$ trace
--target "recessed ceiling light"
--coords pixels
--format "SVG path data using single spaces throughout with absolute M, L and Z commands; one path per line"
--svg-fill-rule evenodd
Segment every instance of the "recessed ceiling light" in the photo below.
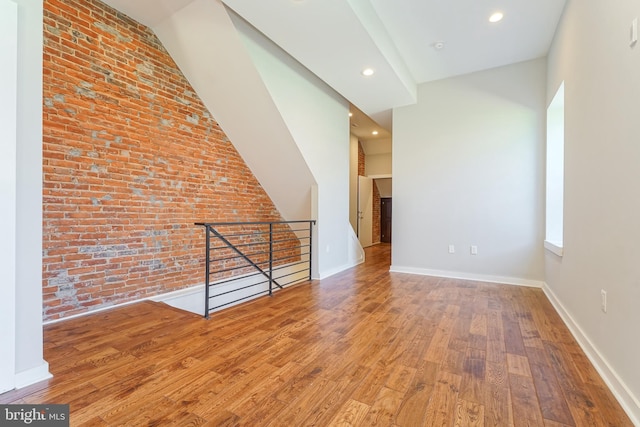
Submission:
M 374 70 L 371 68 L 366 68 L 361 71 L 362 75 L 368 77 L 373 75 L 374 74 Z
M 495 23 L 500 21 L 503 19 L 504 15 L 502 12 L 495 12 L 489 17 L 489 21 L 493 23 Z
M 378 131 L 375 131 L 375 129 L 372 133 L 372 135 L 378 135 Z
M 438 41 L 432 44 L 433 48 L 437 50 L 442 50 L 444 48 L 445 44 L 443 41 Z

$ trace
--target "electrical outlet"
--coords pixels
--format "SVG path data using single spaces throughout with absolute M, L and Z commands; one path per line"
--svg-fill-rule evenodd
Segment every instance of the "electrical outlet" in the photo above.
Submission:
M 448 248 L 448 252 L 451 254 L 455 253 L 455 246 L 452 244 L 450 244 Z
M 605 314 L 607 311 L 607 292 L 603 289 L 601 289 L 601 309 Z
M 476 245 L 472 245 L 470 248 L 470 251 L 471 255 L 477 255 L 478 253 L 478 247 Z

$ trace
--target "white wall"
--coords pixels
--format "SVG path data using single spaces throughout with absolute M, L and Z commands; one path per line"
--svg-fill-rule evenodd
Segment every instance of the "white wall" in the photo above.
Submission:
M 16 261 L 16 386 L 21 387 L 49 377 L 48 365 L 43 359 L 42 304 L 42 48 L 43 44 L 42 23 L 43 17 L 42 0 L 19 0 L 18 5 L 18 52 L 17 159 L 17 180 Z
M 381 198 L 388 198 L 392 197 L 392 178 L 383 178 L 379 179 L 375 179 L 374 182 L 378 189 Z
M 607 381 L 636 423 L 640 426 L 640 335 L 637 328 L 640 323 L 640 247 L 638 243 L 640 232 L 640 45 L 629 47 L 629 29 L 633 18 L 640 16 L 640 5 L 637 0 L 622 0 L 611 2 L 596 0 L 569 1 L 549 54 L 547 96 L 549 103 L 561 82 L 565 81 L 565 178 L 564 201 L 564 254 L 562 258 L 546 252 L 546 279 L 550 295 Z M 607 290 L 608 304 L 607 314 L 600 310 L 600 289 Z
M 418 104 L 394 110 L 393 167 L 393 220 L 394 246 L 392 270 L 515 283 L 541 285 L 544 271 L 543 255 L 544 183 L 545 60 L 541 59 L 425 84 L 418 88 Z M 470 245 L 478 246 L 478 255 L 470 255 Z M 455 244 L 455 254 L 448 254 L 448 244 Z
M 269 196 L 285 220 L 309 219 L 311 212 L 311 194 L 315 181 L 287 127 L 254 66 L 223 4 L 218 0 L 194 0 L 168 18 L 152 26 L 152 28 L 207 108 L 213 115 Z
M 318 277 L 323 278 L 352 266 L 349 260 L 355 257 L 349 253 L 350 226 L 349 219 L 349 197 L 350 141 L 348 103 L 318 78 L 291 58 L 278 47 L 239 18 L 234 18 L 234 23 L 241 33 L 256 67 L 317 183 L 317 219 Z
M 349 145 L 350 149 L 349 160 L 349 215 L 349 220 L 354 233 L 357 229 L 357 219 L 358 175 L 358 149 L 359 143 L 358 138 L 354 135 L 350 133 L 350 140 Z
M 16 3 L 11 0 L 0 0 L 0 58 L 3 58 L 3 65 L 0 69 L 0 270 L 4 279 L 0 282 L 0 347 L 0 393 L 15 388 L 15 309 L 16 263 L 15 251 L 16 245 L 16 155 L 17 137 L 16 133 L 17 113 L 17 89 L 18 8 Z
M 370 154 L 365 156 L 365 172 L 366 176 L 387 175 L 391 176 L 392 172 L 392 157 L 391 153 L 387 153 L 383 154 Z

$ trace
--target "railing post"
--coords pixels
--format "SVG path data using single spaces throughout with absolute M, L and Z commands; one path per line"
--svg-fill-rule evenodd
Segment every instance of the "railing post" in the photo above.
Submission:
M 312 234 L 314 221 L 310 221 L 309 224 L 309 273 L 308 280 L 311 281 L 312 273 L 312 255 L 313 249 Z
M 206 224 L 205 228 L 206 236 L 206 247 L 205 254 L 206 252 L 205 269 L 205 318 L 209 320 L 209 316 L 210 284 L 210 226 Z
M 269 223 L 269 295 L 272 296 L 273 288 L 273 223 Z

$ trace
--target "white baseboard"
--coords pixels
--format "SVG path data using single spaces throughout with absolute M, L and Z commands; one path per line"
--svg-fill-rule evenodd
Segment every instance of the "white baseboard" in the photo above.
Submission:
M 41 381 L 49 379 L 54 376 L 49 372 L 49 364 L 44 360 L 41 365 L 35 367 L 22 372 L 16 373 L 15 378 L 15 388 L 18 389 L 23 388 Z
M 640 400 L 635 396 L 631 392 L 622 379 L 618 376 L 616 372 L 602 355 L 559 300 L 549 286 L 546 283 L 543 287 L 543 291 L 570 331 L 588 358 L 631 420 L 636 426 L 640 426 Z
M 124 302 L 105 306 L 95 309 L 73 315 L 68 316 L 56 319 L 44 321 L 43 326 L 49 325 L 89 315 L 113 309 L 118 307 L 122 307 L 142 301 L 150 300 L 154 297 L 147 297 Z
M 268 289 L 268 283 L 263 275 L 250 274 L 245 276 L 239 276 L 221 281 L 217 284 L 213 284 L 209 291 L 211 296 L 218 295 L 211 300 L 211 307 L 222 306 L 218 309 L 210 310 L 212 312 L 267 295 Z M 205 284 L 200 284 L 191 287 L 155 296 L 149 299 L 158 302 L 163 302 L 171 306 L 200 315 L 204 315 Z M 276 281 L 302 283 L 307 279 L 308 270 L 300 271 L 305 266 L 297 265 L 281 267 L 274 271 L 273 277 Z M 275 293 L 281 289 L 274 285 L 273 292 Z M 235 301 L 241 297 L 242 301 Z M 228 295 L 227 292 L 234 292 Z
M 59 319 L 43 322 L 43 326 L 56 323 L 132 304 L 143 301 L 163 302 L 171 306 L 203 316 L 204 312 L 205 284 L 201 283 L 190 287 L 138 299 L 108 306 Z M 217 293 L 228 291 L 234 288 L 238 288 L 266 280 L 263 276 L 250 275 L 248 276 L 238 276 L 233 279 L 218 286 Z M 292 273 L 303 267 L 297 266 L 282 268 L 274 272 L 274 280 L 286 276 L 287 281 L 293 280 L 294 278 L 302 280 L 306 277 L 304 273 Z M 268 289 L 268 285 L 264 284 L 257 287 L 252 291 L 243 292 L 241 291 L 232 297 L 227 297 L 222 303 L 244 296 L 250 293 L 256 293 L 260 291 L 264 291 Z M 228 304 L 226 308 L 235 304 Z M 275 287 L 274 292 L 280 288 Z M 242 301 L 243 302 L 250 300 L 249 298 Z
M 163 302 L 171 306 L 203 316 L 204 312 L 205 283 L 162 294 L 151 297 L 150 300 L 157 302 Z
M 325 273 L 325 274 L 320 275 L 324 278 L 337 273 L 365 262 L 365 253 L 352 227 L 350 225 L 348 226 L 349 234 L 347 243 L 348 253 L 349 254 L 347 264 L 348 266 L 337 271 L 335 271 L 339 269 L 334 269 L 334 273 L 330 274 Z
M 363 263 L 364 261 L 364 257 L 358 260 L 341 266 L 333 269 L 326 272 L 322 272 L 322 273 L 319 278 L 319 280 L 323 280 L 328 278 L 339 273 Z
M 159 302 L 163 302 L 174 307 L 198 314 L 203 316 L 204 310 L 203 303 L 205 296 L 205 285 L 201 284 L 195 286 L 155 296 L 149 299 Z M 221 285 L 216 285 L 212 292 L 216 294 L 226 292 L 230 290 L 244 287 L 264 280 L 263 276 L 256 276 L 242 277 L 242 276 Z M 241 290 L 234 295 L 218 301 L 215 305 L 223 304 L 239 297 L 251 295 L 249 294 L 268 290 L 267 284 L 262 284 L 243 294 Z M 325 279 L 355 266 L 365 261 L 363 256 L 362 258 L 352 263 L 348 263 L 340 267 L 322 273 L 320 280 Z M 282 269 L 279 274 L 280 276 L 289 274 L 298 267 Z M 235 305 L 230 303 L 223 308 L 226 308 Z M 245 302 L 253 298 L 248 298 L 240 302 Z M 280 288 L 275 288 L 273 292 L 277 292 Z M 291 276 L 287 276 L 287 279 L 291 280 Z M 301 275 L 300 279 L 305 279 Z
M 579 326 L 545 282 L 497 276 L 490 276 L 456 272 L 415 268 L 399 266 L 391 266 L 390 271 L 394 272 L 460 279 L 542 288 L 545 294 L 594 367 L 600 375 L 634 425 L 640 426 L 640 401 L 629 389 Z
M 544 282 L 535 280 L 502 276 L 487 275 L 470 273 L 439 270 L 426 269 L 411 267 L 393 265 L 389 268 L 391 272 L 404 273 L 440 277 L 494 283 L 541 288 L 544 286 Z

